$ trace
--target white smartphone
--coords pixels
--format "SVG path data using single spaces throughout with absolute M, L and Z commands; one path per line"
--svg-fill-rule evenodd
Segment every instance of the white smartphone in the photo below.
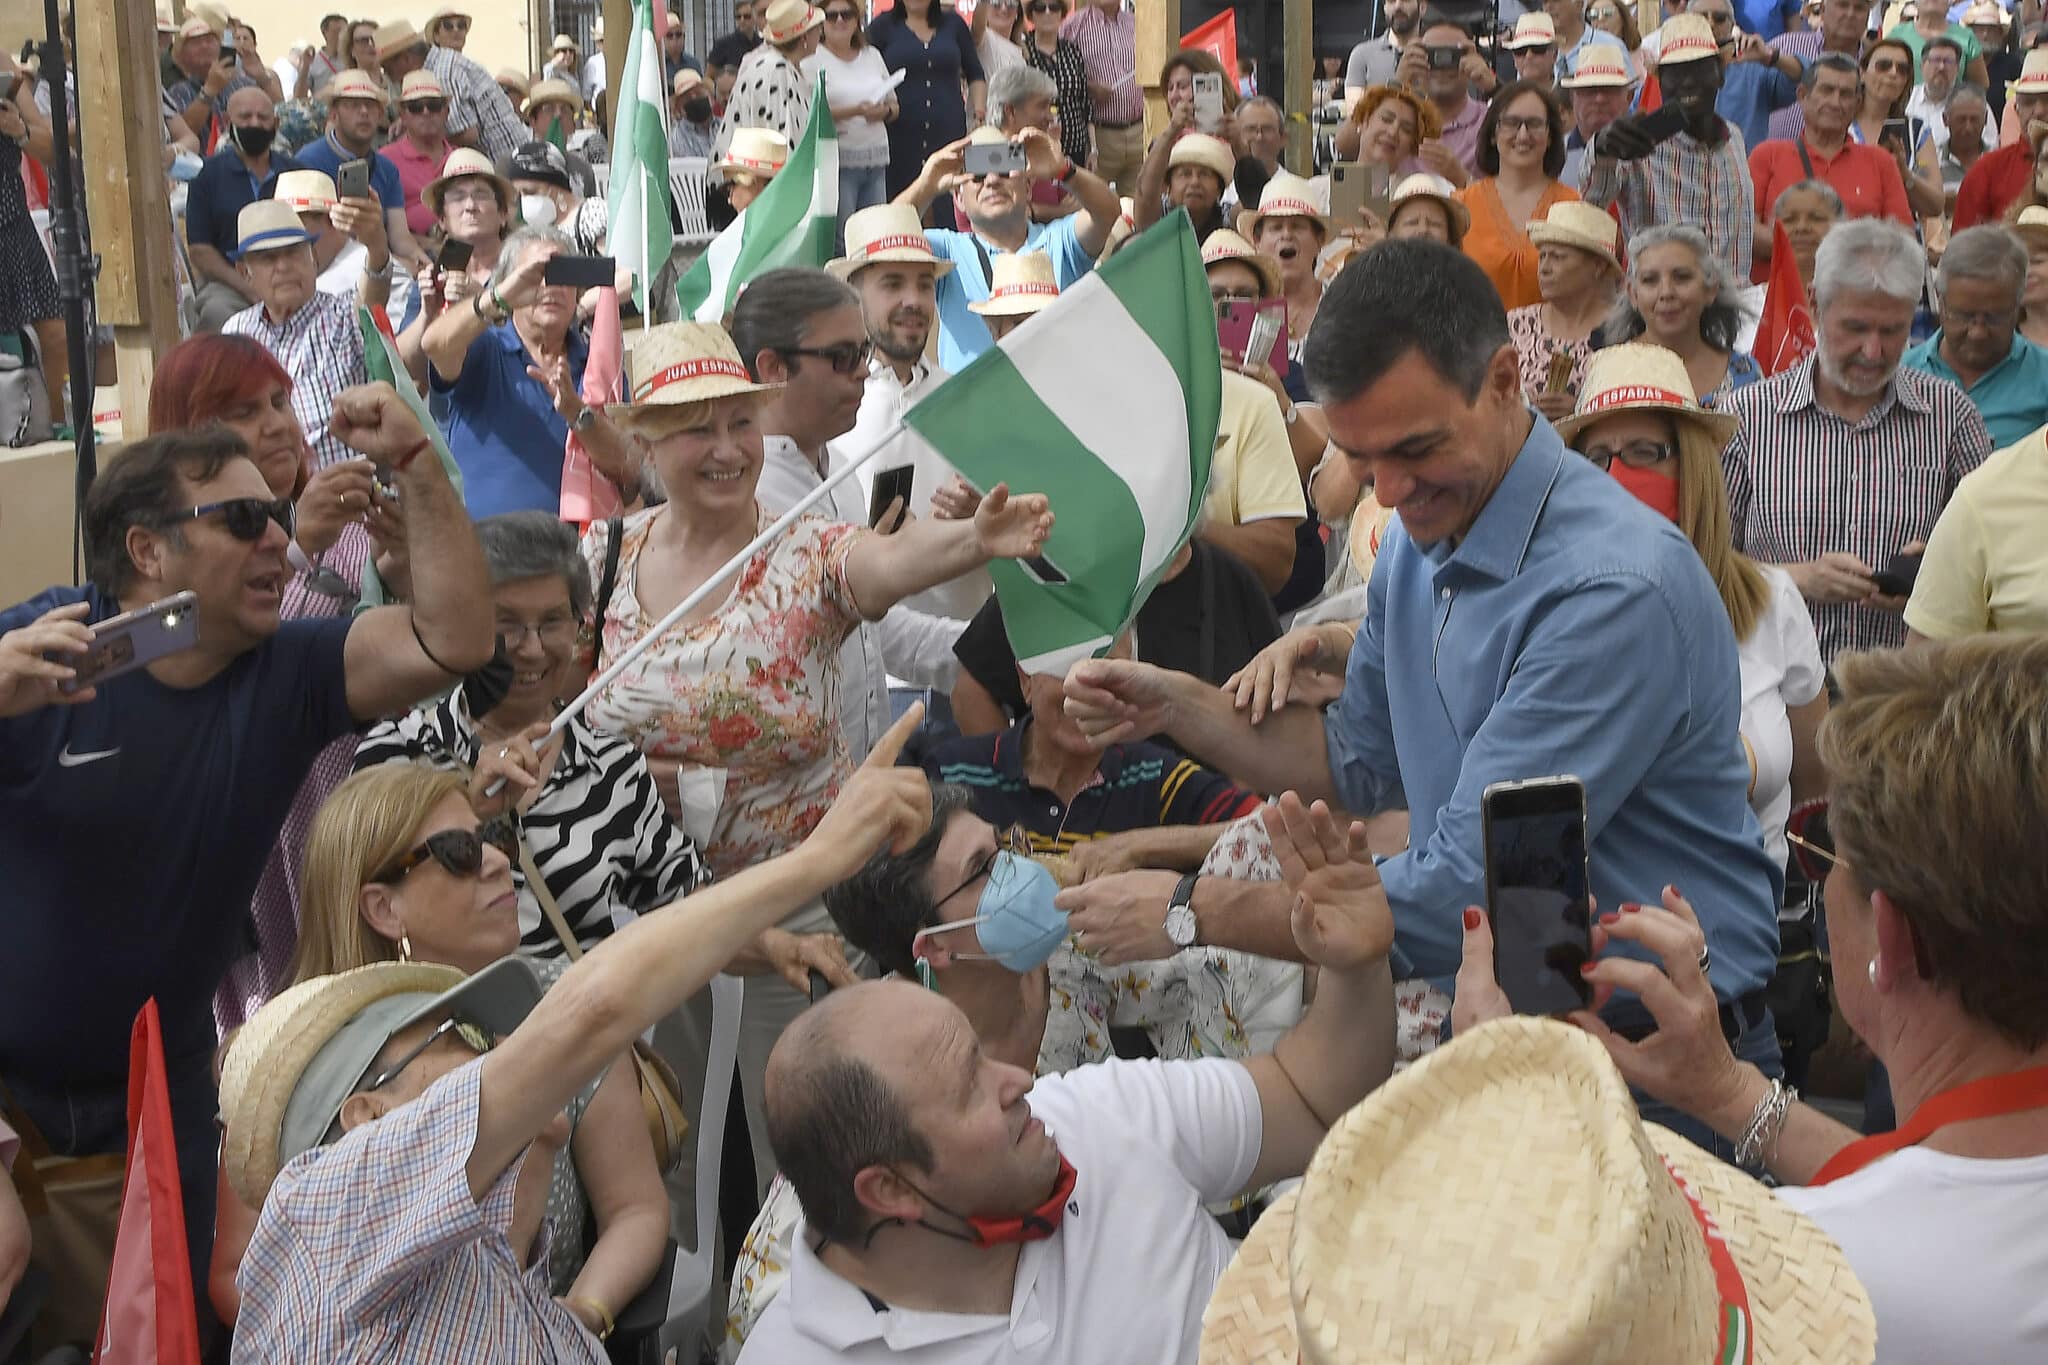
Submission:
M 1192 76 L 1196 124 L 1200 131 L 1214 134 L 1222 125 L 1224 112 L 1222 75 L 1214 73 L 1195 72 Z

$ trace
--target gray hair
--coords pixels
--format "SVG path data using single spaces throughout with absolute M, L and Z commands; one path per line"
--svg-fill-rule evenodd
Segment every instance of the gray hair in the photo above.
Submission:
M 1628 240 L 1628 285 L 1636 284 L 1643 254 L 1663 245 L 1682 245 L 1691 251 L 1712 296 L 1700 318 L 1701 338 L 1710 346 L 1725 353 L 1734 351 L 1745 312 L 1733 273 L 1700 228 L 1681 222 L 1649 227 Z M 1648 324 L 1625 288 L 1618 296 L 1601 330 L 1607 346 L 1636 339 L 1646 331 Z
M 573 528 L 545 510 L 525 510 L 487 517 L 475 523 L 475 533 L 483 551 L 492 585 L 531 578 L 559 577 L 567 588 L 572 612 L 580 620 L 588 613 L 593 593 L 587 564 L 580 552 L 578 539 Z
M 529 224 L 521 227 L 510 235 L 503 244 L 499 260 L 490 278 L 490 288 L 498 289 L 519 264 L 525 251 L 538 244 L 553 244 L 564 254 L 575 254 L 576 245 L 567 233 L 556 227 Z
M 2015 232 L 2002 225 L 1993 223 L 1974 226 L 1954 234 L 1936 270 L 1937 297 L 1945 297 L 1953 281 L 1963 279 L 1984 280 L 2009 288 L 2016 305 L 2024 292 L 2029 260 L 2027 248 Z
M 1029 100 L 1041 98 L 1057 101 L 1059 88 L 1053 78 L 1037 68 L 1024 64 L 1005 67 L 989 78 L 986 93 L 987 122 L 990 126 L 1000 127 L 1007 115 Z
M 1988 95 L 1984 88 L 1966 80 L 1959 80 L 1951 90 L 1944 104 L 1944 112 L 1954 109 L 1958 103 L 1976 102 L 1989 107 Z
M 1826 234 L 1817 252 L 1813 286 L 1817 310 L 1825 312 L 1831 297 L 1843 289 L 1873 291 L 1903 303 L 1917 303 L 1925 287 L 1926 274 L 1924 249 L 1910 231 L 1886 219 L 1862 218 L 1840 222 Z
M 1237 113 L 1240 117 L 1245 111 L 1254 107 L 1270 109 L 1281 122 L 1284 130 L 1285 120 L 1285 110 L 1277 100 L 1265 95 L 1256 95 L 1242 101 L 1238 107 Z
M 1844 53 L 1834 52 L 1825 52 L 1816 57 L 1801 74 L 1798 84 L 1801 91 L 1809 91 L 1816 85 L 1818 74 L 1823 70 L 1846 74 L 1856 78 L 1860 86 L 1862 75 L 1861 70 L 1854 58 Z
M 1782 215 L 1784 204 L 1790 196 L 1801 193 L 1809 193 L 1817 196 L 1830 206 L 1836 219 L 1842 218 L 1845 213 L 1845 206 L 1838 192 L 1828 182 L 1818 179 L 1804 179 L 1787 187 L 1778 194 L 1771 207 L 1773 220 Z

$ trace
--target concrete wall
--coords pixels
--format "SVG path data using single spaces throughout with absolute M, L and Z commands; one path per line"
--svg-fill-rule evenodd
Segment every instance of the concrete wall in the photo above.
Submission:
M 414 6 L 307 3 L 303 0 L 224 0 L 231 13 L 255 27 L 264 59 L 273 64 L 285 55 L 292 43 L 319 42 L 317 25 L 322 14 L 333 12 L 388 22 L 404 17 L 423 30 L 426 17 L 437 5 L 421 0 Z M 527 0 L 463 0 L 474 21 L 464 53 L 493 73 L 508 66 L 530 71 Z M 541 8 L 543 23 L 552 7 L 544 3 Z M 542 34 L 543 48 L 553 35 Z

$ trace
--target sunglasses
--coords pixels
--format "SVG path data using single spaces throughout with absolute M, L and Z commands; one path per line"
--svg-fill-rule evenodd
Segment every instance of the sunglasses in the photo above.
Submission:
M 818 358 L 827 361 L 835 373 L 846 376 L 865 370 L 869 363 L 873 352 L 873 341 L 865 340 L 858 342 L 847 342 L 824 348 L 791 347 L 782 349 L 781 353 L 787 356 L 800 356 Z
M 452 1016 L 429 1033 L 426 1038 L 405 1053 L 391 1065 L 366 1083 L 360 1081 L 352 1090 L 351 1094 L 372 1092 L 387 1084 L 440 1039 L 453 1032 L 478 1055 L 491 1051 L 496 1041 L 490 1034 L 474 1025 Z
M 1877 59 L 1870 62 L 1867 69 L 1871 72 L 1893 74 L 1902 73 L 1908 69 L 1907 64 L 1902 61 L 1894 59 Z
M 834 11 L 828 10 L 824 12 L 824 17 L 827 22 L 854 22 L 858 16 L 852 11 Z
M 469 17 L 459 16 L 444 17 L 440 22 L 438 27 L 465 30 L 470 29 L 471 23 Z
M 449 103 L 443 99 L 428 99 L 403 103 L 401 107 L 407 112 L 419 114 L 437 114 L 446 112 Z
M 1786 834 L 1801 872 L 1808 882 L 1817 885 L 1826 880 L 1832 867 L 1837 865 L 1846 866 L 1835 850 L 1828 821 L 1828 805 L 1822 801 L 1816 801 L 1796 809 L 1788 820 Z
M 473 878 L 480 875 L 483 863 L 483 848 L 487 844 L 504 854 L 509 861 L 518 859 L 518 833 L 510 817 L 497 816 L 473 830 L 454 829 L 437 832 L 409 851 L 383 872 L 368 879 L 375 884 L 395 885 L 414 869 L 432 859 L 451 875 L 460 878 Z
M 1026 14 L 1065 13 L 1065 6 L 1057 3 L 1033 3 L 1026 6 Z
M 271 500 L 252 498 L 235 498 L 169 512 L 163 520 L 166 525 L 204 518 L 219 512 L 226 530 L 237 540 L 254 544 L 262 539 L 269 525 L 274 522 L 290 537 L 294 527 L 294 509 L 290 498 Z

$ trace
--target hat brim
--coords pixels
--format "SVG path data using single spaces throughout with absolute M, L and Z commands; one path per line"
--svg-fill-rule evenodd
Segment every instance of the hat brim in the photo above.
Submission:
M 1056 296 L 1038 295 L 1019 295 L 1011 297 L 970 302 L 967 306 L 970 311 L 980 316 L 1025 316 L 1043 311 L 1057 301 Z
M 1601 70 L 1583 78 L 1572 76 L 1558 82 L 1560 87 L 1570 89 L 1595 88 L 1610 88 L 1617 89 L 1629 87 L 1633 82 L 1626 71 Z
M 1238 233 L 1256 246 L 1256 231 L 1261 224 L 1273 218 L 1295 218 L 1314 223 L 1326 239 L 1337 230 L 1331 217 L 1323 214 L 1269 213 L 1255 208 L 1243 210 L 1239 213 L 1236 228 Z
M 1278 262 L 1261 251 L 1251 256 L 1239 255 L 1223 255 L 1204 262 L 1205 275 L 1210 268 L 1220 265 L 1235 263 L 1253 269 L 1260 278 L 1266 297 L 1279 296 L 1283 291 Z
M 604 412 L 614 423 L 631 429 L 640 430 L 659 421 L 665 410 L 726 398 L 766 393 L 780 389 L 782 385 L 740 380 L 727 376 L 704 376 L 672 385 L 644 401 L 607 404 Z
M 1605 419 L 1624 412 L 1663 412 L 1698 425 L 1718 446 L 1725 446 L 1739 428 L 1739 419 L 1732 414 L 1667 402 L 1643 401 L 1627 403 L 1585 414 L 1574 414 L 1560 420 L 1554 424 L 1564 442 L 1570 447 L 1583 431 Z
M 1719 48 L 1707 49 L 1688 48 L 1672 53 L 1659 52 L 1657 68 L 1719 58 L 1720 52 Z
M 1469 233 L 1471 226 L 1470 212 L 1462 202 L 1449 195 L 1430 191 L 1413 193 L 1390 203 L 1388 215 L 1388 227 L 1406 204 L 1422 199 L 1440 205 L 1449 217 L 1459 240 Z
M 315 238 L 302 227 L 295 227 L 289 230 L 281 228 L 268 230 L 254 238 L 238 245 L 231 254 L 231 261 L 238 263 L 253 255 L 300 245 L 308 245 L 314 242 Z M 294 213 L 314 211 L 294 209 Z
M 920 254 L 911 249 L 893 248 L 871 256 L 834 258 L 823 268 L 839 280 L 848 281 L 860 270 L 871 266 L 889 263 L 923 264 L 934 267 L 934 278 L 942 278 L 954 269 L 954 262 L 934 255 Z
M 447 187 L 463 178 L 482 178 L 490 182 L 498 192 L 508 214 L 519 201 L 518 192 L 509 179 L 492 171 L 467 170 L 451 175 L 445 175 L 428 183 L 422 190 L 422 200 L 437 219 L 442 213 L 442 203 Z M 573 184 L 565 184 L 560 187 L 573 191 Z
M 1299 1354 L 1298 1335 L 1289 1291 L 1287 1255 L 1301 1189 L 1297 1187 L 1278 1198 L 1256 1222 L 1216 1285 L 1204 1314 L 1196 1365 L 1237 1365 L 1257 1361 L 1296 1362 Z
M 1533 244 L 1540 245 L 1550 243 L 1572 247 L 1597 255 L 1619 273 L 1623 268 L 1613 246 L 1591 237 L 1543 220 L 1525 223 L 1525 231 Z
M 727 162 L 718 162 L 709 167 L 706 173 L 708 179 L 720 184 L 727 184 L 734 175 L 744 174 L 757 177 L 765 181 L 775 178 L 786 165 L 768 169 Z

